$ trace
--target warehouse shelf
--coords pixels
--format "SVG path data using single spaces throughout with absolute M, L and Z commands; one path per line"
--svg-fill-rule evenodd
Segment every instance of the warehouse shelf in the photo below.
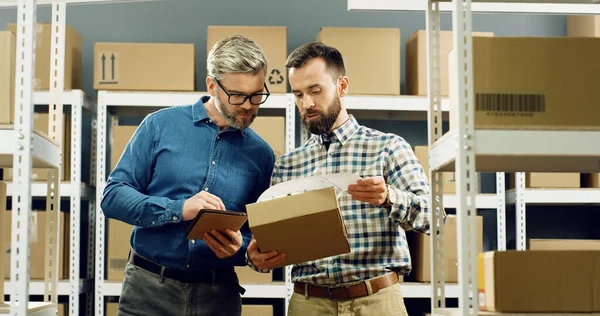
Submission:
M 427 116 L 429 107 L 429 102 L 427 97 L 419 96 L 395 96 L 373 95 L 348 95 L 344 97 L 344 105 L 349 112 L 358 118 L 363 119 L 396 120 L 416 120 L 423 121 L 427 120 Z M 449 105 L 449 100 L 446 98 L 442 98 L 442 110 L 444 113 L 443 119 L 448 121 Z
M 32 145 L 33 149 L 32 156 L 32 164 L 33 168 L 55 168 L 59 166 L 61 162 L 61 151 L 58 145 L 43 135 L 36 133 L 32 133 Z M 0 142 L 0 167 L 5 168 L 9 168 L 13 167 L 13 156 L 18 140 L 26 136 L 20 134 L 10 126 L 10 129 L 0 129 L 0 137 L 3 141 Z
M 28 302 L 27 315 L 30 316 L 55 316 L 57 312 L 57 308 L 55 304 L 51 302 Z M 10 302 L 6 302 L 7 305 L 5 306 L 0 305 L 0 315 L 9 315 L 10 309 Z
M 116 115 L 145 115 L 160 108 L 171 106 L 186 105 L 196 103 L 202 95 L 208 95 L 208 92 L 190 92 L 146 91 L 100 91 L 98 95 L 98 99 L 102 99 L 102 103 L 111 107 L 110 112 Z M 260 109 L 287 109 L 289 102 L 289 95 L 281 93 L 272 93 L 265 103 L 260 105 Z
M 540 130 L 476 130 L 473 138 L 475 143 L 474 149 L 476 158 L 476 171 L 485 172 L 574 172 L 595 173 L 600 172 L 600 131 L 562 131 Z M 456 151 L 459 147 L 458 140 L 458 132 L 450 131 L 434 144 L 431 150 L 431 165 L 433 170 L 448 171 L 453 171 Z
M 348 0 L 348 11 L 425 11 L 427 30 L 427 42 L 428 96 L 430 100 L 430 109 L 428 117 L 430 155 L 429 162 L 431 170 L 444 171 L 456 170 L 458 213 L 459 222 L 471 228 L 475 227 L 477 186 L 475 176 L 477 172 L 497 172 L 498 180 L 504 180 L 504 172 L 517 172 L 516 193 L 512 198 L 516 205 L 518 249 L 524 249 L 526 225 L 525 206 L 525 177 L 523 172 L 570 172 L 591 173 L 600 171 L 600 131 L 572 131 L 530 130 L 526 131 L 480 130 L 475 129 L 472 39 L 473 12 L 498 12 L 560 14 L 600 14 L 600 4 L 593 4 L 591 0 L 583 1 L 564 0 L 560 1 L 528 1 L 534 3 L 518 3 L 511 1 L 485 3 L 468 0 L 439 2 L 430 0 L 411 1 L 361 0 Z M 443 282 L 444 261 L 442 257 L 444 234 L 433 234 L 431 243 L 432 264 L 432 297 L 431 306 L 433 314 L 466 315 L 487 314 L 478 312 L 476 253 L 473 233 L 474 229 L 459 229 L 457 237 L 458 244 L 459 309 L 445 309 L 446 290 Z M 441 28 L 441 13 L 445 11 L 452 11 L 453 46 L 456 52 L 449 64 L 457 70 L 450 82 L 456 83 L 451 87 L 456 95 L 457 113 L 456 128 L 442 136 L 442 112 L 439 108 L 441 95 L 439 84 L 440 69 L 440 44 L 438 35 Z M 504 226 L 504 201 L 499 199 L 498 216 L 498 227 L 499 241 L 505 237 Z M 432 229 L 441 229 L 440 212 L 432 212 Z M 498 181 L 497 188 L 500 195 L 504 194 L 504 181 Z M 438 180 L 434 178 L 431 185 L 435 187 Z M 442 207 L 432 200 L 433 207 Z
M 77 106 L 92 113 L 96 113 L 96 104 L 84 91 L 77 89 L 75 90 L 67 90 L 63 91 L 62 98 L 64 106 L 65 105 Z M 46 105 L 51 103 L 51 96 L 49 91 L 35 91 L 34 94 L 34 104 L 42 105 Z
M 518 1 L 505 0 L 503 1 L 486 1 L 488 2 L 473 1 L 471 7 L 472 12 L 481 13 L 516 13 L 539 14 L 600 14 L 600 5 L 592 2 L 584 3 L 586 1 L 569 1 L 571 0 L 543 1 Z M 348 0 L 348 11 L 419 11 L 424 12 L 427 8 L 427 1 L 423 0 L 401 0 L 397 1 L 381 0 Z M 452 2 L 440 2 L 440 11 L 444 12 L 448 12 L 452 11 Z
M 78 185 L 74 186 L 69 182 L 61 182 L 59 190 L 61 198 L 68 198 L 76 196 L 80 193 L 83 200 L 88 200 L 95 197 L 95 188 L 83 182 Z M 31 193 L 32 197 L 41 197 L 45 198 L 47 195 L 47 182 L 43 181 L 44 182 L 32 182 L 32 188 Z M 7 196 L 12 196 L 14 189 L 14 183 L 5 181 L 7 185 Z M 78 189 L 79 191 L 75 190 Z
M 42 281 L 30 280 L 29 287 L 30 295 L 44 295 L 44 282 Z M 80 279 L 78 286 L 77 294 L 89 293 L 93 288 L 93 284 L 91 279 Z M 71 286 L 69 280 L 59 280 L 57 286 L 57 291 L 58 295 L 63 295 L 68 296 L 71 292 Z M 5 295 L 10 295 L 12 291 L 12 285 L 10 281 L 6 280 L 4 282 Z
M 497 194 L 477 194 L 475 204 L 477 209 L 494 209 L 498 208 L 499 198 Z M 458 199 L 456 194 L 444 194 L 443 202 L 444 208 L 457 208 L 458 204 Z
M 600 204 L 600 189 L 590 188 L 555 189 L 535 188 L 525 188 L 524 193 L 524 200 L 526 204 L 539 205 L 559 205 L 563 204 L 574 205 L 582 205 L 591 204 L 595 205 Z M 517 198 L 517 193 L 515 189 L 507 190 L 507 204 L 516 204 Z

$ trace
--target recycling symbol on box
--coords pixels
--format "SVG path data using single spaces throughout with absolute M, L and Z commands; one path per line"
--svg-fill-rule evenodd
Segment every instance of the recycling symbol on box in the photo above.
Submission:
M 273 69 L 270 74 L 269 78 L 268 79 L 269 83 L 273 85 L 276 84 L 282 84 L 284 80 L 283 76 L 282 76 L 280 71 L 277 69 Z

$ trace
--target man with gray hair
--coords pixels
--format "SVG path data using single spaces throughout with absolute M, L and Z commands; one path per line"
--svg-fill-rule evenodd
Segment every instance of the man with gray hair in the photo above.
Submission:
M 187 240 L 186 232 L 190 222 L 202 209 L 244 211 L 246 204 L 255 202 L 262 192 L 268 188 L 274 163 L 274 153 L 267 143 L 248 127 L 253 123 L 260 105 L 268 99 L 269 92 L 265 82 L 267 61 L 263 51 L 255 42 L 243 36 L 235 35 L 219 40 L 208 54 L 206 84 L 209 95 L 203 96 L 196 104 L 166 108 L 148 115 L 134 133 L 116 167 L 109 176 L 103 195 L 101 206 L 105 215 L 135 226 L 130 240 L 131 252 L 127 265 L 117 315 L 241 315 L 241 288 L 233 267 L 247 265 L 246 253 L 251 241 L 251 234 L 246 224 L 240 231 L 209 232 L 200 240 Z M 283 260 L 276 256 L 270 260 Z

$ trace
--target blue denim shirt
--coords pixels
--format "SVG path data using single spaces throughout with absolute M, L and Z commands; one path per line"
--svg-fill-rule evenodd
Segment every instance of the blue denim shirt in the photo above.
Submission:
M 196 270 L 246 264 L 245 255 L 251 236 L 247 223 L 241 231 L 243 235 L 243 247 L 232 257 L 224 260 L 218 259 L 202 240 L 188 240 L 185 234 L 190 221 L 182 221 L 182 208 L 185 200 L 203 190 L 220 197 L 227 209 L 233 211 L 245 211 L 246 204 L 255 202 L 262 192 L 268 188 L 274 163 L 274 153 L 267 143 L 251 129 L 241 130 L 230 128 L 222 131 L 207 115 L 204 104 L 210 97 L 205 96 L 193 105 L 171 107 L 154 112 L 145 118 L 128 143 L 117 165 L 110 175 L 102 197 L 101 207 L 107 217 L 117 219 L 135 226 L 130 241 L 132 247 L 139 255 L 170 268 Z

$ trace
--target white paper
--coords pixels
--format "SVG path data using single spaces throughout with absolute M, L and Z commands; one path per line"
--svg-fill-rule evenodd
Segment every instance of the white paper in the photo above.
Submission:
M 342 193 L 346 192 L 348 186 L 357 182 L 360 177 L 358 174 L 348 173 L 341 173 L 339 174 L 335 174 L 316 176 L 306 177 L 292 180 L 280 183 L 269 188 L 258 198 L 258 202 L 284 196 L 301 193 L 313 190 L 331 187 L 335 189 L 338 199 Z

